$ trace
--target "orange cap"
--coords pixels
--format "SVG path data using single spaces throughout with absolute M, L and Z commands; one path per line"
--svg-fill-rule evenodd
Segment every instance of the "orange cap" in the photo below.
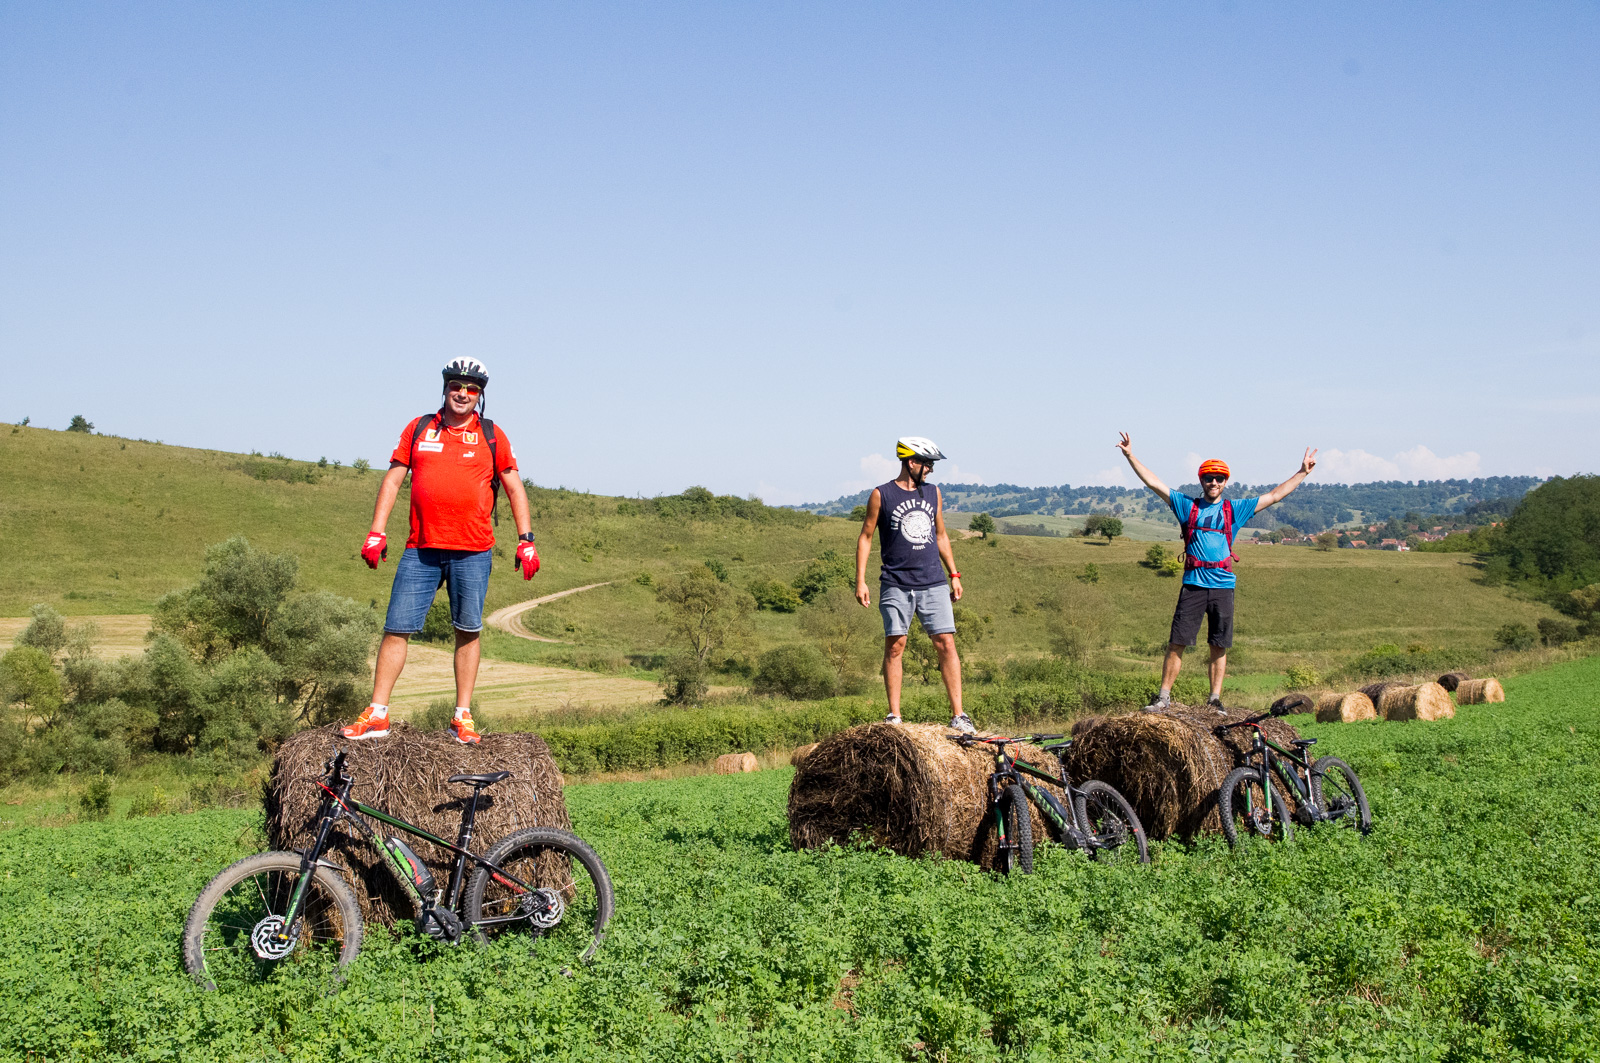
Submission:
M 1208 474 L 1220 474 L 1225 477 L 1232 477 L 1228 465 L 1220 459 L 1209 459 L 1202 462 L 1197 474 L 1202 477 Z

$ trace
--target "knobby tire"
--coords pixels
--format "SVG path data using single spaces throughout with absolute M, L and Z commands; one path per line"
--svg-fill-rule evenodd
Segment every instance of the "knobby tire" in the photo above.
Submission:
M 1078 821 L 1092 834 L 1089 856 L 1099 862 L 1124 862 L 1136 857 L 1138 863 L 1150 863 L 1147 839 L 1140 820 L 1131 805 L 1119 791 L 1103 781 L 1091 780 L 1084 785 L 1076 799 Z
M 1223 832 L 1231 846 L 1239 846 L 1241 824 L 1250 836 L 1287 841 L 1292 840 L 1293 830 L 1282 796 L 1276 787 L 1271 788 L 1271 808 L 1266 803 L 1262 769 L 1247 766 L 1236 769 L 1227 776 L 1219 792 L 1219 811 Z
M 1330 822 L 1356 828 L 1364 835 L 1371 832 L 1372 818 L 1368 800 L 1354 770 L 1345 762 L 1335 756 L 1324 756 L 1313 763 L 1312 774 L 1313 801 L 1326 812 L 1332 811 L 1331 804 L 1338 803 L 1352 811 Z
M 341 970 L 355 958 L 362 942 L 363 924 L 357 899 L 351 887 L 333 869 L 322 865 L 315 866 L 303 909 L 301 932 L 288 954 L 277 960 L 262 960 L 251 946 L 251 930 L 266 917 L 283 915 L 301 874 L 302 856 L 292 852 L 266 852 L 243 858 L 217 874 L 200 893 L 189 914 L 183 936 L 183 958 L 186 971 L 206 990 L 240 988 L 291 972 L 337 983 Z
M 1002 799 L 1001 809 L 1005 819 L 1008 834 L 1015 848 L 1009 852 L 1002 850 L 998 851 L 997 868 L 1003 873 L 1008 874 L 1014 870 L 1024 874 L 1031 874 L 1033 870 L 1034 843 L 1032 833 L 1031 815 L 1026 794 L 1020 784 L 1013 783 L 1008 786 Z
M 536 888 L 559 892 L 563 909 L 560 920 L 555 926 L 540 927 L 530 909 L 532 898 L 496 881 L 490 869 L 479 865 L 468 882 L 463 911 L 468 923 L 525 913 L 528 917 L 490 929 L 529 931 L 534 938 L 566 939 L 581 950 L 579 958 L 588 963 L 602 942 L 604 928 L 614 913 L 615 900 L 612 884 L 600 857 L 578 836 L 555 828 L 529 828 L 501 839 L 484 857 L 511 876 Z

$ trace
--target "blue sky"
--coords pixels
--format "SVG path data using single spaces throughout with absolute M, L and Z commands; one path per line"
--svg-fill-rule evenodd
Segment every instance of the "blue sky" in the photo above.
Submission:
M 508 430 L 526 475 L 540 483 L 647 496 L 696 484 L 785 503 L 826 499 L 886 478 L 896 435 L 931 435 L 953 457 L 940 478 L 1030 484 L 1132 483 L 1111 444 L 1124 428 L 1147 463 L 1176 483 L 1201 455 L 1225 457 L 1248 482 L 1282 479 L 1315 444 L 1328 480 L 1595 471 L 1600 410 L 1600 6 L 1593 4 L 388 4 L 7 3 L 0 12 L 0 418 L 60 427 L 81 411 L 103 431 L 194 446 L 381 461 L 407 418 L 435 407 L 440 364 L 467 353 L 490 366 L 489 413 Z

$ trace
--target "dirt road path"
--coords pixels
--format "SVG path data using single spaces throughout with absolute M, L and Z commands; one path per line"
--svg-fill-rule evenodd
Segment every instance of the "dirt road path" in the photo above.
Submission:
M 606 581 L 568 589 L 496 610 L 485 619 L 489 625 L 514 636 L 544 643 L 563 643 L 564 640 L 535 635 L 526 630 L 519 619 L 523 613 L 539 606 L 564 597 L 608 585 L 614 581 Z

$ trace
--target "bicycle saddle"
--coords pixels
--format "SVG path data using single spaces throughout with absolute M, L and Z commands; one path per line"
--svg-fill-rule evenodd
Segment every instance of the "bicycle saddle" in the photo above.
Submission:
M 1291 740 L 1291 744 L 1296 747 L 1302 749 L 1314 744 L 1319 740 L 1313 738 L 1303 739 L 1295 739 Z
M 478 788 L 486 787 L 510 777 L 513 773 L 508 770 L 483 774 L 460 774 L 449 776 L 447 783 L 461 783 L 470 784 Z

